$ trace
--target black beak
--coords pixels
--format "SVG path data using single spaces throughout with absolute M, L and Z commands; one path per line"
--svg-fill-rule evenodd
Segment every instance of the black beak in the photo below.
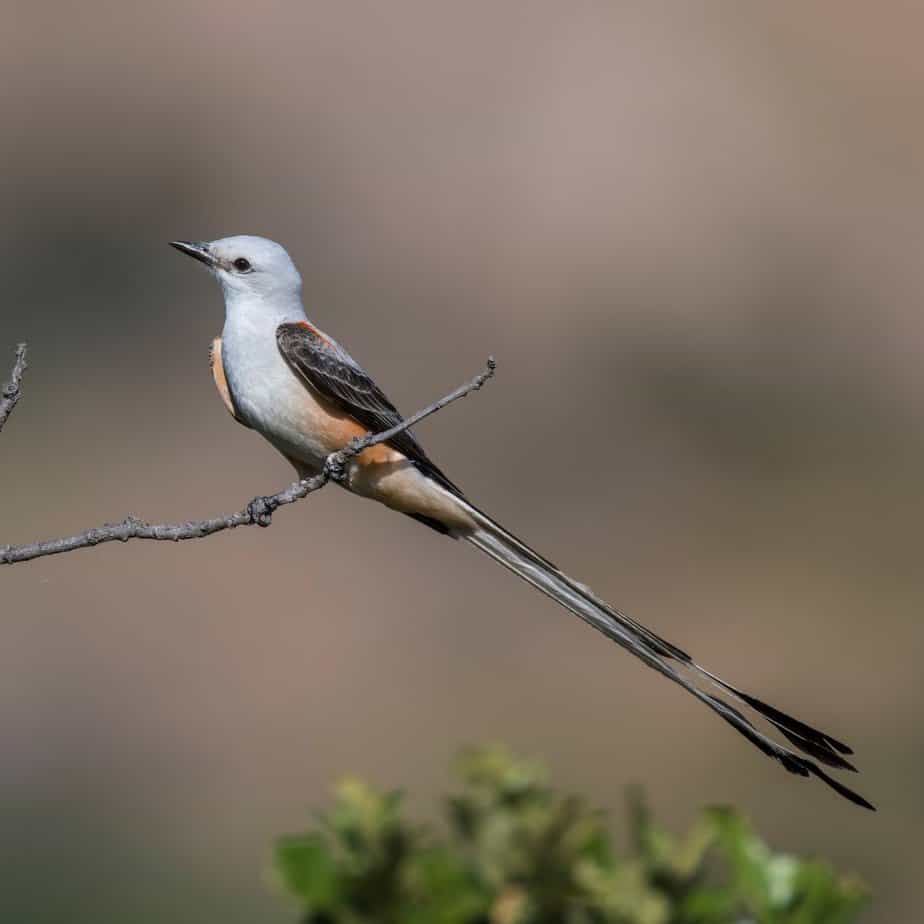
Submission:
M 211 267 L 215 265 L 216 259 L 211 253 L 207 243 L 190 241 L 178 241 L 169 242 L 171 246 L 183 253 Z

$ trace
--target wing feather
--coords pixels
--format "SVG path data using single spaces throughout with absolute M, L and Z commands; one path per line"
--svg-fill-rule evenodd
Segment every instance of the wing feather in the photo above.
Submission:
M 372 433 L 378 433 L 398 425 L 403 419 L 400 413 L 369 375 L 337 343 L 307 322 L 281 324 L 276 331 L 278 348 L 290 367 L 306 384 L 338 407 Z M 460 497 L 463 493 L 432 461 L 410 431 L 406 429 L 386 443 L 407 457 L 424 473 Z

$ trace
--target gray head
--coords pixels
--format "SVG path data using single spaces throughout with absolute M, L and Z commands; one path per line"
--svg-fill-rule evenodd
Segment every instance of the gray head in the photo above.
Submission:
M 205 264 L 221 283 L 227 302 L 241 298 L 268 299 L 279 302 L 299 299 L 302 283 L 299 273 L 285 249 L 276 242 L 258 236 L 238 235 L 208 242 L 180 241 L 170 242 L 173 247 Z

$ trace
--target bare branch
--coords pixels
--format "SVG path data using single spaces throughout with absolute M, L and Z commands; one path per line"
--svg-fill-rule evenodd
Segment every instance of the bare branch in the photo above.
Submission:
M 489 357 L 485 371 L 464 385 L 388 430 L 356 440 L 342 450 L 328 456 L 322 472 L 294 483 L 276 494 L 255 497 L 240 511 L 203 520 L 169 524 L 150 524 L 131 515 L 119 523 L 102 525 L 68 537 L 55 538 L 21 545 L 0 546 L 0 565 L 17 563 L 116 541 L 125 542 L 135 539 L 175 542 L 206 537 L 226 530 L 255 525 L 265 527 L 271 525 L 273 514 L 279 507 L 294 503 L 325 486 L 329 480 L 342 480 L 347 462 L 365 449 L 388 440 L 451 403 L 481 388 L 495 372 L 495 360 Z M 25 367 L 25 345 L 21 345 L 17 353 L 17 366 L 14 370 L 15 396 L 12 400 L 13 406 L 19 395 L 19 380 Z M 9 385 L 4 391 L 4 402 L 7 398 Z
M 16 350 L 16 357 L 10 380 L 3 387 L 0 397 L 0 430 L 1 430 L 21 397 L 21 386 L 23 375 L 27 367 L 26 355 L 27 351 L 27 343 L 20 343 Z
M 470 381 L 464 384 L 451 393 L 418 412 L 405 419 L 399 424 L 383 432 L 353 439 L 344 449 L 328 457 L 325 463 L 325 470 L 332 479 L 339 481 L 344 477 L 346 463 L 369 447 L 388 441 L 449 404 L 481 388 L 495 373 L 496 361 L 491 355 L 487 360 L 485 370 Z

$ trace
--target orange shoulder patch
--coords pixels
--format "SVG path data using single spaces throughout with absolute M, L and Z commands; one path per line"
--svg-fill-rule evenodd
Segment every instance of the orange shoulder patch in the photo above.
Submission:
M 314 337 L 322 342 L 326 346 L 330 347 L 332 345 L 328 337 L 321 332 L 318 328 L 306 321 L 299 321 L 294 323 L 309 332 Z

